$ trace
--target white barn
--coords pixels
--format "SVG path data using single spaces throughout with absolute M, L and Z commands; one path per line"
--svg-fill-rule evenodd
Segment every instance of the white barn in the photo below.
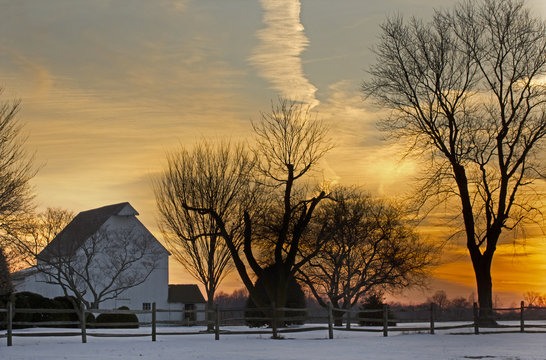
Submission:
M 107 287 L 101 282 L 109 282 L 114 276 L 113 269 L 127 257 L 143 248 L 148 250 L 140 257 L 136 256 L 128 263 L 124 281 L 128 284 L 132 281 L 138 285 L 124 289 L 123 285 L 117 285 L 120 290 L 110 293 L 104 301 L 100 302 L 100 309 L 114 309 L 124 306 L 136 310 L 148 310 L 155 301 L 157 309 L 187 310 L 204 309 L 206 303 L 197 285 L 169 285 L 169 271 L 168 260 L 170 254 L 136 217 L 138 213 L 129 203 L 125 202 L 81 212 L 51 241 L 37 257 L 37 266 L 14 273 L 12 277 L 15 292 L 27 291 L 37 293 L 45 297 L 52 298 L 65 295 L 63 289 L 51 274 L 46 274 L 43 270 L 58 259 L 68 259 L 75 262 L 74 267 L 80 266 L 77 262 L 89 261 L 89 249 L 97 249 L 97 256 L 93 257 L 93 264 L 84 269 L 90 269 L 88 277 L 93 284 L 97 284 L 98 290 Z M 190 320 L 204 320 L 205 313 L 192 313 L 174 312 L 172 313 L 158 313 L 158 320 L 171 320 L 186 323 Z M 83 298 L 92 303 L 93 298 L 85 285 L 78 286 L 86 292 Z M 138 316 L 145 322 L 149 316 Z M 111 253 L 120 251 L 119 256 Z M 121 276 L 115 280 L 120 281 Z

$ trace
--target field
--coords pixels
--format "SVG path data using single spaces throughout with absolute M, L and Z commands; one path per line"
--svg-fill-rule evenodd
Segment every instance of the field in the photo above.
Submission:
M 157 342 L 152 342 L 150 337 L 125 337 L 119 338 L 88 337 L 88 343 L 82 345 L 80 337 L 15 337 L 11 347 L 6 346 L 6 339 L 0 339 L 0 356 L 1 360 L 14 359 L 94 359 L 221 359 L 225 360 L 322 359 L 375 359 L 381 360 L 394 359 L 506 359 L 515 360 L 546 359 L 546 333 L 505 333 L 478 335 L 455 335 L 440 331 L 435 335 L 398 332 L 385 337 L 378 333 L 345 332 L 336 331 L 334 340 L 327 340 L 328 332 L 322 331 L 288 334 L 281 340 L 273 340 L 267 335 L 221 335 L 220 340 L 215 342 L 213 334 L 206 334 L 182 336 L 172 336 L 158 335 Z M 109 330 L 113 332 L 149 333 L 149 327 L 132 330 Z M 158 332 L 165 331 L 195 331 L 195 328 L 158 328 Z M 28 333 L 35 331 L 59 331 L 50 329 L 30 329 L 17 331 Z M 470 333 L 471 329 L 463 330 Z

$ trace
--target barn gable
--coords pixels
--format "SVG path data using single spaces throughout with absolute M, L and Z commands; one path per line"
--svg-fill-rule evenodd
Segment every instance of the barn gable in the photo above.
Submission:
M 140 215 L 128 202 L 124 202 L 81 212 L 51 241 L 37 257 L 38 260 L 48 260 L 54 257 L 70 256 L 74 254 L 83 244 L 87 239 L 97 233 L 111 217 L 116 216 L 128 217 Z M 137 223 L 146 229 L 139 221 Z M 166 251 L 158 241 L 157 243 Z

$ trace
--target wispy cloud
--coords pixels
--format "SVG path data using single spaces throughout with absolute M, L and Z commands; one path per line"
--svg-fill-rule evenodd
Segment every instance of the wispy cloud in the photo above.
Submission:
M 376 127 L 376 122 L 384 113 L 367 107 L 363 101 L 356 84 L 351 81 L 345 80 L 334 83 L 324 90 L 325 100 L 316 108 L 320 117 L 330 124 L 330 131 L 335 147 L 327 156 L 323 164 L 325 179 L 335 183 L 348 184 L 357 184 L 364 187 L 368 190 L 380 195 L 391 194 L 389 196 L 398 195 L 408 189 L 399 185 L 402 179 L 408 180 L 415 174 L 415 164 L 410 161 L 401 161 L 400 146 L 395 144 L 387 144 L 381 141 L 381 135 Z
M 89 64 L 76 63 L 61 67 L 56 63 L 39 56 L 29 56 L 30 51 L 13 46 L 1 46 L 7 55 L 0 64 L 0 84 L 10 90 L 9 97 L 21 98 L 23 104 L 20 116 L 29 135 L 29 152 L 36 152 L 36 163 L 41 169 L 33 181 L 38 193 L 37 200 L 40 206 L 62 206 L 79 210 L 118 201 L 135 201 L 143 213 L 153 214 L 153 206 L 142 200 L 141 193 L 153 200 L 149 182 L 143 181 L 133 186 L 134 179 L 158 170 L 165 151 L 181 143 L 190 143 L 202 136 L 241 136 L 249 129 L 247 118 L 239 111 L 248 107 L 237 95 L 237 86 L 243 73 L 219 57 L 214 39 L 205 36 L 165 39 L 159 36 L 156 41 L 141 41 L 128 48 L 117 47 L 99 34 L 85 41 L 96 45 L 109 60 L 109 68 L 97 66 L 102 57 Z
M 19 52 L 13 49 L 7 48 L 4 47 L 2 50 L 10 55 L 13 60 L 29 77 L 33 78 L 33 85 L 31 93 L 31 96 L 39 97 L 47 94 L 53 86 L 54 80 L 52 75 L 46 67 L 29 59 Z
M 309 43 L 300 20 L 301 5 L 299 0 L 262 0 L 261 3 L 264 10 L 263 22 L 267 26 L 257 32 L 257 36 L 261 41 L 254 51 L 250 59 L 251 63 L 259 69 L 260 75 L 271 82 L 274 89 L 280 92 L 281 96 L 302 101 L 313 107 L 320 103 L 315 96 L 317 89 L 305 76 L 302 65 L 301 54 Z

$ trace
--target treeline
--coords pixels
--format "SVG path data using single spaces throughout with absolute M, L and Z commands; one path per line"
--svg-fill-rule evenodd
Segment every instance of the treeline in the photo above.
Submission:
M 546 307 L 546 294 L 542 294 L 534 291 L 529 291 L 525 293 L 524 293 L 523 297 L 526 304 L 531 307 Z
M 374 317 L 381 317 L 383 313 L 359 313 L 359 310 L 368 309 L 382 309 L 385 303 L 389 308 L 389 319 L 393 319 L 390 326 L 396 325 L 396 320 L 413 320 L 430 321 L 431 304 L 434 304 L 434 314 L 436 321 L 473 321 L 473 316 L 475 297 L 473 293 L 467 298 L 460 296 L 450 298 L 444 290 L 438 290 L 423 302 L 416 304 L 410 304 L 398 302 L 387 302 L 382 293 L 374 292 L 364 297 L 353 309 L 354 313 L 361 317 L 369 318 Z M 215 298 L 215 302 L 220 308 L 231 310 L 229 316 L 238 318 L 240 323 L 244 323 L 245 311 L 248 300 L 248 291 L 243 288 L 230 293 L 220 292 Z M 535 292 L 526 292 L 523 299 L 525 306 L 525 318 L 529 320 L 546 320 L 546 303 L 544 303 L 544 296 Z M 497 308 L 508 308 L 512 310 L 497 310 L 495 314 L 497 320 L 520 320 L 520 304 L 514 304 L 505 307 L 497 304 Z M 314 322 L 313 317 L 325 316 L 325 311 L 311 294 L 305 298 L 307 313 L 310 322 Z M 361 325 L 371 325 L 368 323 L 361 322 Z

